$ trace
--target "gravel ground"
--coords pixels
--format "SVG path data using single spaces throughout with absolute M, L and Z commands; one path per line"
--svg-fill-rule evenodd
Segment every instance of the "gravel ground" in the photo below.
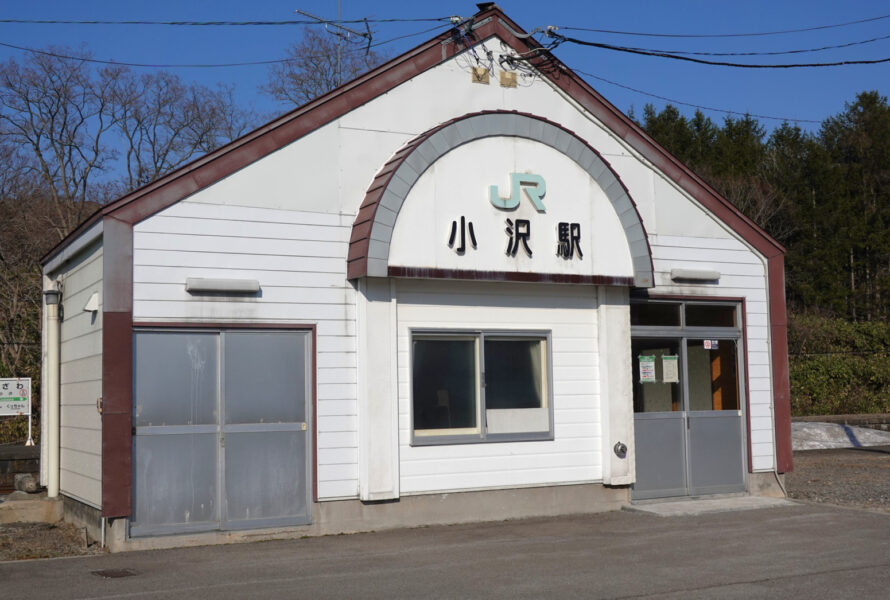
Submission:
M 45 523 L 15 523 L 0 525 L 0 561 L 90 555 L 104 552 L 96 542 L 86 546 L 83 530 L 66 523 L 49 524 Z
M 794 453 L 794 471 L 786 476 L 786 485 L 790 498 L 807 501 L 870 509 L 890 513 L 890 446 L 872 446 L 870 447 L 800 451 Z
M 872 447 L 799 451 L 794 453 L 794 471 L 786 476 L 786 486 L 791 499 L 868 509 L 890 513 L 890 446 L 874 446 Z M 83 531 L 68 524 L 29 524 L 0 525 L 0 561 L 98 554 L 103 552 L 96 543 L 86 546 Z

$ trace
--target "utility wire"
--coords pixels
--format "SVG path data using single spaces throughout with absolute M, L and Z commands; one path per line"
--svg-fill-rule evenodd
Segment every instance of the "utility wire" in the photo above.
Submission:
M 451 16 L 434 18 L 415 18 L 411 19 L 401 18 L 369 19 L 337 20 L 290 20 L 268 21 L 181 21 L 111 20 L 50 20 L 28 19 L 0 19 L 0 23 L 17 24 L 55 24 L 78 25 L 138 25 L 161 26 L 282 26 L 305 25 L 334 24 L 391 23 L 426 22 L 450 21 Z
M 373 43 L 369 47 L 374 47 L 384 45 L 392 42 L 417 36 L 451 27 L 451 24 L 442 24 L 444 25 L 439 25 L 413 33 L 403 35 L 387 39 L 381 42 Z
M 551 31 L 549 35 L 563 42 L 573 43 L 579 45 L 632 54 L 665 58 L 707 65 L 738 68 L 761 69 L 817 68 L 853 65 L 877 64 L 890 62 L 890 57 L 870 60 L 851 60 L 831 62 L 812 63 L 776 64 L 755 64 L 737 63 L 725 61 L 713 61 L 657 51 L 651 51 L 582 40 L 563 36 Z
M 718 112 L 731 115 L 746 115 L 762 119 L 790 122 L 819 124 L 821 121 L 816 120 L 796 118 L 771 116 L 751 113 L 746 111 L 738 111 L 705 106 L 677 100 L 638 89 L 607 79 L 579 69 L 571 69 L 575 72 L 590 78 L 643 95 L 669 102 L 673 104 L 685 106 L 708 111 Z
M 66 54 L 0 42 L 0 46 L 32 53 L 68 60 L 72 60 L 98 64 L 145 68 L 220 68 L 280 64 L 300 60 L 297 58 L 289 58 L 227 63 L 177 63 L 173 64 L 151 63 L 139 63 L 100 59 Z M 396 37 L 372 44 L 368 47 L 378 47 L 399 40 L 427 33 L 439 29 L 443 29 L 451 26 L 443 24 L 417 32 Z M 366 48 L 347 50 L 348 53 L 364 52 Z
M 629 47 L 635 50 L 660 53 L 682 55 L 717 56 L 767 56 L 793 54 L 818 52 L 828 50 L 844 48 L 872 43 L 878 41 L 890 39 L 890 35 L 886 35 L 865 40 L 850 42 L 842 44 L 824 46 L 815 48 L 778 51 L 724 52 L 689 51 L 673 50 L 652 49 L 633 47 Z
M 259 61 L 255 61 L 231 63 L 221 63 L 169 64 L 158 64 L 136 63 L 108 60 L 98 59 L 81 56 L 68 55 L 60 53 L 0 42 L 0 46 L 61 59 L 80 61 L 90 63 L 121 66 L 136 67 L 161 68 L 204 68 L 227 67 L 258 65 L 266 65 L 290 62 L 294 60 L 290 58 Z
M 110 65 L 155 68 L 218 68 L 278 64 L 291 62 L 297 59 L 290 58 L 229 63 L 156 64 L 124 62 L 69 55 L 1 42 L 0 46 L 63 59 Z M 846 61 L 835 63 L 818 63 L 806 65 L 749 65 L 700 60 L 677 55 L 681 51 L 664 51 L 625 47 L 582 41 L 552 33 L 550 35 L 557 40 L 553 47 L 565 41 L 578 44 L 612 50 L 684 60 L 706 64 L 755 68 L 782 68 L 812 66 L 837 66 L 847 64 L 871 64 L 890 61 L 890 59 L 882 59 L 875 61 Z M 577 73 L 629 91 L 679 105 L 710 111 L 733 115 L 748 115 L 763 119 L 809 123 L 821 123 L 816 120 L 770 116 L 705 106 L 677 100 L 628 86 L 578 69 L 573 69 Z M 416 36 L 450 26 L 443 24 L 417 32 L 396 37 L 372 44 L 371 47 L 381 46 L 398 40 Z M 265 22 L 208 22 L 212 24 L 259 24 Z M 846 44 L 837 47 L 867 43 L 890 37 L 884 36 L 879 38 Z M 90 24 L 126 24 L 131 22 L 92 22 L 76 22 Z M 818 49 L 787 51 L 787 53 L 816 51 L 835 47 L 830 46 Z M 444 19 L 415 19 L 409 21 L 436 21 Z M 166 22 L 166 24 L 184 24 L 197 22 Z M 147 24 L 165 24 L 160 22 L 137 22 Z M 279 24 L 289 24 L 293 22 L 269 22 Z M 0 23 L 13 21 L 0 19 Z M 348 52 L 363 51 L 359 49 Z
M 835 28 L 887 19 L 890 15 L 879 16 L 841 23 L 804 28 L 764 32 L 744 33 L 709 34 L 679 34 L 624 31 L 564 26 L 560 26 L 559 29 L 581 31 L 608 34 L 650 37 L 679 38 L 713 38 L 766 36 L 805 32 Z

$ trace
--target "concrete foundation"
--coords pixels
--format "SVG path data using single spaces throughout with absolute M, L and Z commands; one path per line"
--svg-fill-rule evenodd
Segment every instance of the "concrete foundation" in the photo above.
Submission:
M 403 497 L 395 501 L 364 502 L 357 500 L 322 502 L 313 504 L 313 524 L 301 526 L 234 531 L 216 531 L 176 535 L 129 538 L 126 518 L 111 521 L 106 532 L 106 543 L 112 552 L 209 545 L 376 531 L 390 529 L 506 520 L 536 517 L 550 517 L 611 511 L 630 506 L 630 487 L 611 487 L 598 484 L 574 485 L 433 494 Z M 781 482 L 785 476 L 770 472 L 748 474 L 749 495 L 772 498 L 786 498 Z M 66 520 L 89 528 L 90 536 L 99 539 L 101 522 L 95 509 L 66 499 Z
M 126 519 L 114 519 L 106 532 L 106 542 L 111 552 L 219 544 L 375 531 L 387 529 L 516 519 L 590 513 L 618 510 L 629 504 L 630 495 L 627 487 L 609 487 L 598 484 L 577 485 L 435 494 L 404 497 L 397 501 L 369 502 L 350 500 L 316 503 L 313 507 L 313 523 L 309 525 L 259 530 L 221 531 L 128 539 Z
M 749 495 L 776 498 L 784 498 L 787 496 L 785 488 L 785 475 L 772 472 L 764 473 L 752 473 L 748 474 L 748 483 Z
M 102 522 L 100 510 L 77 500 L 66 496 L 62 496 L 63 504 L 63 517 L 64 521 L 73 525 L 78 528 L 86 528 L 87 536 L 93 541 L 101 541 L 102 537 L 102 532 L 101 530 Z

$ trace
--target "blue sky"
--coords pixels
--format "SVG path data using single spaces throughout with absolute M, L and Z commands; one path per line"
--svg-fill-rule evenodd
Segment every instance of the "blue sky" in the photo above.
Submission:
M 887 1 L 692 1 L 642 1 L 606 2 L 502 0 L 499 6 L 527 31 L 553 24 L 565 35 L 598 42 L 655 49 L 718 52 L 758 52 L 813 48 L 890 36 L 890 18 L 855 25 L 784 35 L 720 38 L 668 38 L 627 36 L 567 30 L 566 26 L 640 32 L 713 34 L 760 32 L 804 28 L 847 22 L 890 14 Z M 813 69 L 753 70 L 699 65 L 564 44 L 554 52 L 568 66 L 629 87 L 691 104 L 798 120 L 805 129 L 818 129 L 818 121 L 841 111 L 860 91 L 876 89 L 884 95 L 890 94 L 890 63 Z M 0 23 L 0 43 L 41 48 L 53 45 L 89 49 L 96 58 L 128 62 L 159 64 L 244 62 L 284 58 L 286 47 L 299 37 L 299 27 L 189 27 L 78 25 L 40 25 Z M 0 12 L 1 19 L 146 20 L 284 20 L 300 18 L 293 10 L 300 8 L 326 19 L 337 16 L 337 0 L 245 2 L 241 0 L 155 1 L 150 3 L 45 0 L 38 2 L 5 3 Z M 187 79 L 211 85 L 218 82 L 235 85 L 238 100 L 263 114 L 283 113 L 285 108 L 257 91 L 268 73 L 264 65 L 226 68 L 170 69 Z M 474 2 L 413 2 L 341 0 L 343 18 L 429 18 L 453 15 L 469 16 L 477 10 Z M 744 57 L 713 57 L 718 60 L 776 63 L 874 59 L 890 57 L 890 38 L 843 49 L 791 55 Z M 666 102 L 599 80 L 588 78 L 588 82 L 625 113 L 632 105 L 639 115 L 647 101 L 660 108 Z M 375 43 L 432 28 L 438 23 L 416 22 L 372 24 Z M 395 56 L 432 36 L 434 31 L 379 46 Z M 0 59 L 22 59 L 24 52 L 0 46 Z M 722 121 L 723 113 L 705 111 L 713 120 Z M 695 108 L 679 106 L 684 113 L 691 114 Z M 779 121 L 761 120 L 770 127 Z

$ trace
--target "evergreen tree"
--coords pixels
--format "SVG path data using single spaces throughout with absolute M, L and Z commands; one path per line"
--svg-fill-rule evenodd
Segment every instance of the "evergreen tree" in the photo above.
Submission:
M 717 133 L 713 148 L 713 158 L 710 165 L 715 175 L 726 177 L 740 177 L 756 175 L 763 161 L 766 149 L 763 141 L 765 134 L 765 128 L 755 119 L 748 115 L 738 119 L 728 116 L 724 119 L 724 125 Z
M 688 163 L 694 147 L 693 131 L 687 119 L 681 115 L 677 108 L 669 104 L 659 113 L 652 104 L 646 104 L 644 110 L 643 129 L 668 151 L 681 160 Z
M 843 255 L 847 293 L 846 312 L 853 321 L 887 317 L 887 295 L 890 282 L 890 162 L 890 108 L 885 97 L 874 91 L 860 93 L 852 104 L 847 104 L 844 112 L 825 121 L 820 132 L 820 140 L 830 158 L 838 180 L 832 206 L 835 261 Z
M 726 117 L 719 128 L 699 111 L 689 120 L 670 104 L 658 113 L 650 104 L 644 108 L 643 128 L 655 139 L 787 248 L 787 297 L 792 308 L 804 311 L 817 311 L 858 320 L 886 319 L 888 315 L 887 299 L 890 294 L 890 109 L 886 98 L 875 92 L 863 92 L 841 113 L 826 120 L 817 136 L 806 133 L 799 127 L 784 123 L 766 137 L 766 128 L 754 117 Z

